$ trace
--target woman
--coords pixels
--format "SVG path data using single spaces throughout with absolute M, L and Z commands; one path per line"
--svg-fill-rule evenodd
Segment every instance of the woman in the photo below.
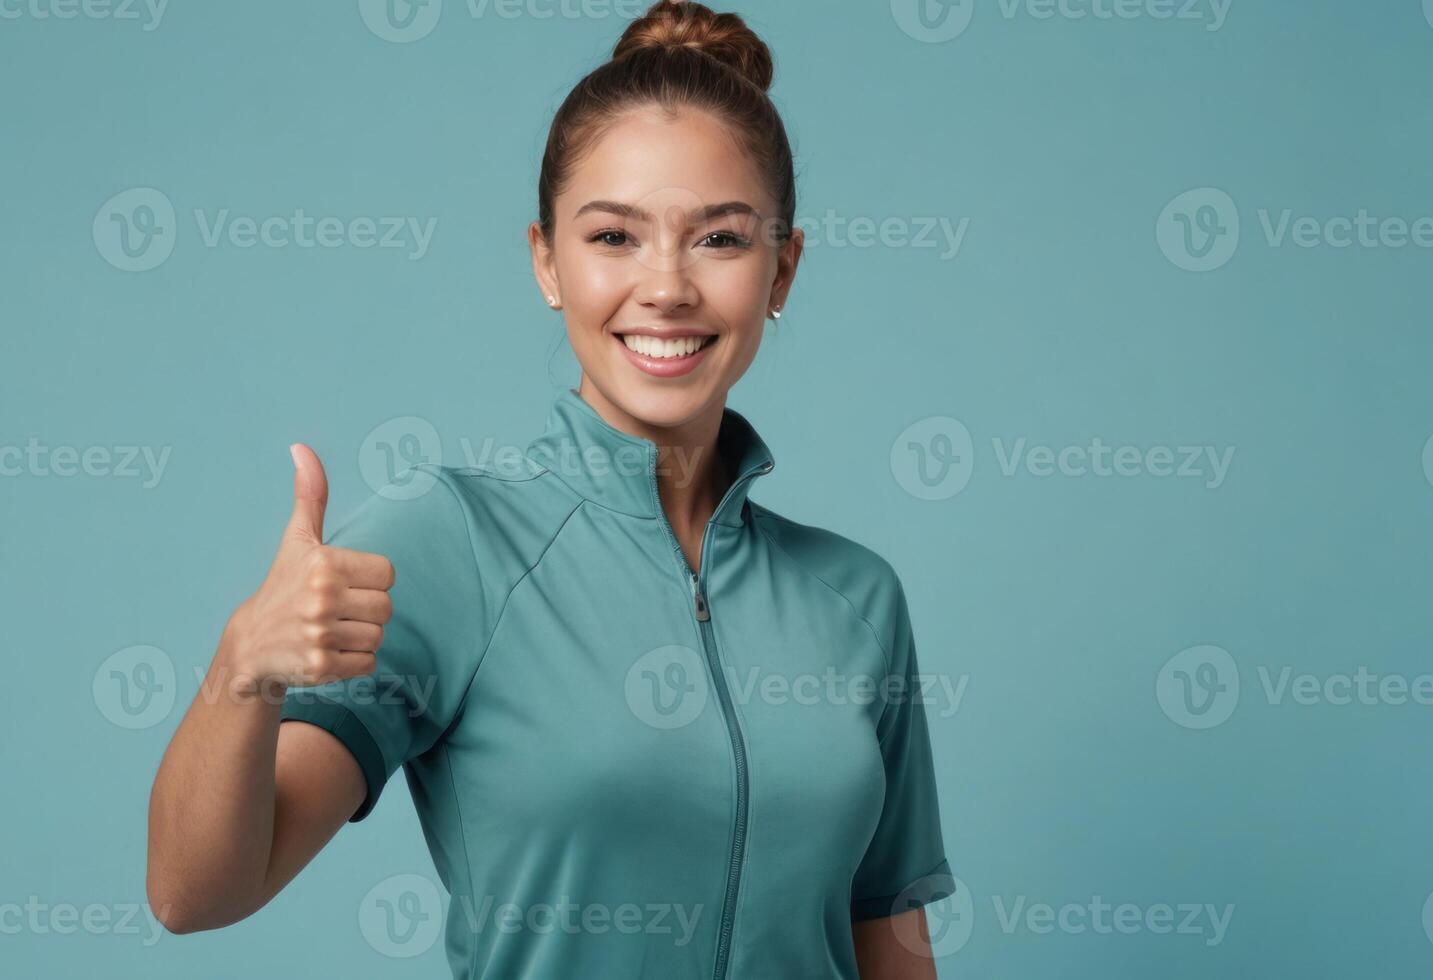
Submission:
M 725 397 L 756 356 L 766 317 L 778 318 L 802 252 L 789 144 L 767 92 L 773 70 L 768 48 L 734 15 L 663 1 L 626 29 L 611 59 L 576 86 L 553 121 L 539 182 L 539 219 L 528 229 L 535 274 L 550 307 L 563 310 L 582 380 L 555 396 L 546 426 L 514 467 L 457 469 L 421 464 L 375 495 L 323 544 L 326 478 L 312 450 L 294 445 L 296 507 L 267 580 L 229 619 L 206 685 L 229 696 L 196 698 L 163 759 L 151 800 L 149 894 L 174 932 L 216 928 L 252 914 L 288 883 L 345 822 L 365 818 L 392 774 L 403 767 L 440 877 L 451 894 L 446 946 L 455 977 L 896 978 L 934 978 L 922 905 L 949 892 L 925 716 L 913 690 L 917 664 L 904 592 L 890 564 L 841 535 L 788 520 L 749 499 L 754 481 L 773 468 L 771 449 Z M 504 927 L 482 917 L 496 902 L 516 910 Z M 521 913 L 542 907 L 547 928 Z

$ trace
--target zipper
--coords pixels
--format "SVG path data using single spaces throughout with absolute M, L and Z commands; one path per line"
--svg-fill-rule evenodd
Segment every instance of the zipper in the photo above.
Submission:
M 703 530 L 698 570 L 693 572 L 686 560 L 660 502 L 655 475 L 657 452 L 650 453 L 649 475 L 652 482 L 659 520 L 672 546 L 674 556 L 688 579 L 692 596 L 694 615 L 706 658 L 713 676 L 734 756 L 737 782 L 736 818 L 713 977 L 717 980 L 725 980 L 729 963 L 731 940 L 747 831 L 749 785 L 745 744 L 716 648 L 709 607 L 701 584 L 707 579 L 709 548 L 707 540 L 712 524 L 710 519 Z M 773 464 L 769 463 L 742 474 L 731 484 L 715 511 L 720 512 L 731 495 L 740 484 L 757 475 L 770 472 Z

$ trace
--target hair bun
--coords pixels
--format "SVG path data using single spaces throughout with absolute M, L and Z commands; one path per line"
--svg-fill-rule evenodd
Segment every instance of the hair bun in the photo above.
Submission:
M 702 3 L 659 0 L 640 18 L 629 25 L 614 49 L 612 57 L 614 61 L 640 50 L 653 49 L 665 50 L 690 49 L 701 51 L 728 66 L 763 91 L 769 90 L 775 69 L 769 48 L 737 14 L 715 12 Z

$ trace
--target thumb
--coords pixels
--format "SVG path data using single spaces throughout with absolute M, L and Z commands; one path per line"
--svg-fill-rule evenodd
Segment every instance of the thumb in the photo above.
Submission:
M 294 466 L 294 506 L 285 536 L 321 544 L 323 537 L 323 523 L 328 494 L 327 480 L 323 466 L 316 453 L 305 444 L 295 443 L 289 447 Z

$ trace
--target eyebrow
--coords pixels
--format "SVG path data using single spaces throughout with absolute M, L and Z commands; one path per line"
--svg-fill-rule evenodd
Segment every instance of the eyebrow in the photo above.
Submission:
M 590 212 L 602 212 L 642 222 L 652 222 L 653 216 L 645 210 L 634 205 L 608 200 L 593 200 L 582 206 L 574 215 L 574 219 Z M 731 201 L 693 209 L 687 213 L 688 223 L 697 224 L 727 215 L 736 214 L 750 215 L 760 219 L 760 212 L 747 203 L 740 201 Z

